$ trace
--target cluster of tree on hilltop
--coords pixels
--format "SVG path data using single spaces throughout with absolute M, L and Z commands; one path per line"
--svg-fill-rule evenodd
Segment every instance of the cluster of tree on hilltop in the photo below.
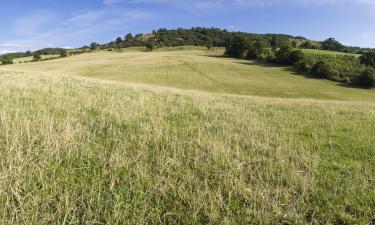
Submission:
M 240 34 L 252 40 L 264 40 L 269 42 L 273 46 L 277 46 L 281 43 L 285 42 L 289 42 L 292 40 L 303 40 L 306 38 L 300 37 L 294 37 L 290 35 L 278 34 L 254 34 L 242 32 L 231 32 L 224 29 L 214 28 L 206 28 L 196 27 L 189 29 L 181 29 L 183 28 L 169 30 L 167 29 L 160 29 L 148 34 L 141 34 L 133 35 L 129 33 L 124 37 L 118 37 L 116 40 L 106 44 L 100 45 L 94 42 L 89 46 L 85 46 L 85 48 L 98 49 L 137 47 L 142 46 L 159 47 L 168 46 L 172 47 L 177 46 L 206 46 L 210 48 L 213 47 L 226 47 L 234 36 Z
M 212 28 L 195 27 L 190 29 L 185 29 L 181 28 L 177 29 L 162 29 L 156 30 L 149 34 L 140 34 L 134 35 L 130 33 L 123 37 L 119 37 L 115 40 L 109 43 L 103 44 L 93 43 L 89 46 L 85 46 L 85 48 L 98 49 L 116 49 L 121 48 L 145 46 L 151 50 L 156 47 L 171 46 L 207 46 L 208 48 L 215 47 L 228 47 L 231 41 L 234 36 L 242 36 L 252 41 L 261 41 L 274 48 L 276 47 L 280 47 L 288 43 L 295 48 L 318 49 L 343 52 L 360 53 L 375 51 L 372 49 L 348 46 L 343 45 L 333 38 L 328 39 L 322 42 L 308 40 L 307 38 L 300 36 L 294 36 L 282 34 L 257 34 L 242 32 L 232 32 L 224 29 Z

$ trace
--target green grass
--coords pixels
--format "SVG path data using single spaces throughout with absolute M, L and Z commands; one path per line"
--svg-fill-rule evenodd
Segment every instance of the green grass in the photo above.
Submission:
M 374 91 L 342 87 L 333 82 L 311 79 L 290 72 L 288 68 L 267 66 L 245 61 L 214 57 L 217 51 L 188 50 L 147 53 L 133 51 L 121 53 L 100 52 L 44 62 L 3 66 L 0 72 L 0 203 L 0 224 L 312 224 L 373 224 L 375 203 L 375 112 Z
M 0 69 L 14 71 L 26 71 L 36 73 L 45 73 L 58 75 L 75 75 L 93 78 L 170 87 L 219 93 L 272 97 L 350 100 L 375 101 L 375 90 L 368 90 L 344 87 L 339 83 L 316 79 L 312 79 L 298 73 L 287 67 L 278 67 L 260 64 L 254 61 L 239 60 L 219 57 L 224 51 L 216 50 L 211 51 L 203 50 L 170 51 L 144 52 L 132 49 L 122 53 L 114 52 L 103 52 L 89 53 L 52 61 L 4 66 Z
M 301 49 L 304 53 L 309 54 L 316 54 L 333 55 L 342 55 L 340 56 L 345 55 L 354 56 L 359 58 L 362 55 L 360 54 L 348 53 L 340 52 L 330 51 L 314 49 Z

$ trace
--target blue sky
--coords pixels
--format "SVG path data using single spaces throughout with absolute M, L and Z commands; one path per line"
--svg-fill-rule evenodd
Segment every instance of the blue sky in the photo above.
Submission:
M 102 42 L 108 42 L 127 33 L 144 33 L 160 28 L 189 28 L 194 26 L 217 27 L 235 31 L 245 31 L 255 33 L 281 33 L 306 36 L 311 39 L 318 40 L 334 37 L 344 44 L 365 47 L 375 47 L 375 0 L 215 0 L 32 0 L 13 0 L 1 2 L 0 27 L 0 54 L 8 52 L 31 50 L 47 47 L 78 47 L 88 44 L 93 41 Z

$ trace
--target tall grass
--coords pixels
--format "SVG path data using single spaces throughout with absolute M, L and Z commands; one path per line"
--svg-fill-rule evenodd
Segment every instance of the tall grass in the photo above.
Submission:
M 0 200 L 0 224 L 307 224 L 370 224 L 374 222 L 375 194 L 374 184 L 375 168 L 374 148 L 375 144 L 375 107 L 373 103 L 296 100 L 221 95 L 80 79 L 61 76 L 39 76 L 8 72 L 0 74 Z

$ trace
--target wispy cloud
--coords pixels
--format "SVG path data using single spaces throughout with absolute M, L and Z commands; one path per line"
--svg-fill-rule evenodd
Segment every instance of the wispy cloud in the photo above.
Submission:
M 124 0 L 103 0 L 103 4 L 108 5 L 106 6 L 115 5 L 122 2 Z
M 21 36 L 28 35 L 33 35 L 36 33 L 40 32 L 41 28 L 46 25 L 50 23 L 54 19 L 56 15 L 54 12 L 46 10 L 38 10 L 26 15 L 22 16 L 14 20 L 13 24 L 13 28 L 12 32 L 16 34 Z
M 0 43 L 0 54 L 11 52 L 33 50 L 46 47 L 70 46 L 72 42 L 81 42 L 87 44 L 91 41 L 98 41 L 96 38 L 98 34 L 113 33 L 120 33 L 125 34 L 124 29 L 131 23 L 144 20 L 158 18 L 155 14 L 151 12 L 143 10 L 120 10 L 110 8 L 106 9 L 88 11 L 77 14 L 60 21 L 60 19 L 55 16 L 56 14 L 52 12 L 43 11 L 44 13 L 40 14 L 41 11 L 36 11 L 17 19 L 13 23 L 12 31 L 16 38 L 10 43 Z M 48 23 L 53 25 L 46 26 Z
M 198 7 L 203 6 L 202 8 L 216 7 L 219 6 L 225 7 L 230 6 L 253 7 L 268 7 L 288 5 L 289 6 L 294 5 L 298 6 L 327 5 L 333 5 L 342 6 L 355 4 L 368 5 L 375 6 L 375 0 L 186 0 L 182 1 L 178 0 L 128 0 L 127 3 L 138 4 L 159 4 L 172 5 L 187 6 Z

